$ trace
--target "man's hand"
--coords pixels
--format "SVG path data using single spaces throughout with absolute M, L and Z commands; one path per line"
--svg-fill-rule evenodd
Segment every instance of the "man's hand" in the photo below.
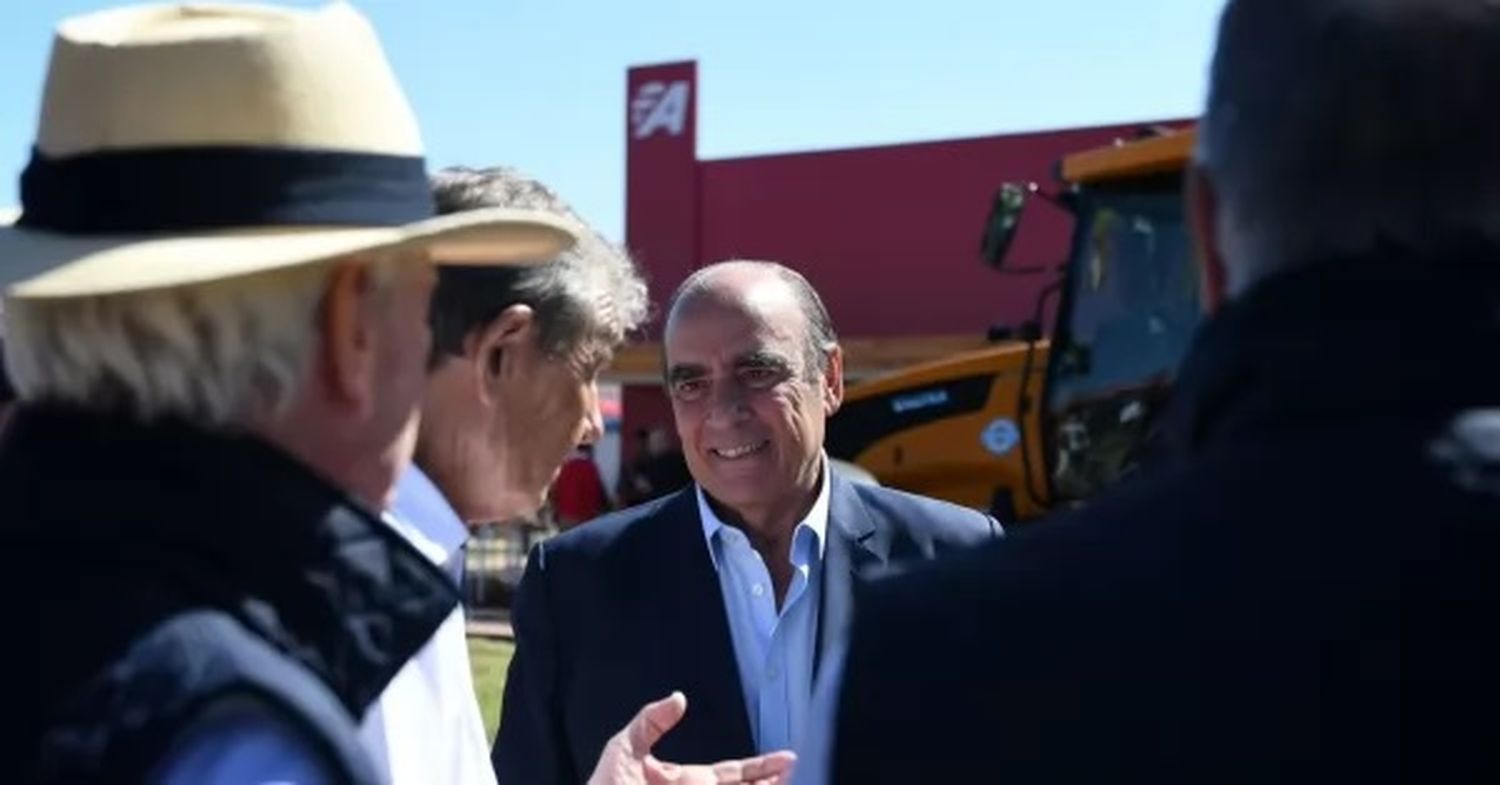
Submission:
M 653 746 L 684 717 L 687 707 L 686 696 L 675 691 L 670 697 L 644 706 L 627 726 L 607 743 L 589 781 L 589 785 L 716 785 L 738 783 L 754 785 L 785 785 L 790 782 L 795 756 L 789 752 L 778 752 L 753 758 L 706 765 L 684 766 L 660 761 L 650 754 Z

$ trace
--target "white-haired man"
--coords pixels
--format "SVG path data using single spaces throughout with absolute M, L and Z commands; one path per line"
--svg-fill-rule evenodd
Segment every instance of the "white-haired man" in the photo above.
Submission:
M 5 287 L 6 361 L 21 402 L 0 448 L 0 495 L 5 501 L 4 551 L 15 560 L 0 589 L 0 609 L 27 642 L 10 650 L 4 690 L 19 721 L 2 742 L 13 780 L 30 782 L 371 783 L 384 781 L 360 744 L 355 720 L 449 614 L 458 599 L 452 580 L 376 516 L 412 453 L 430 340 L 426 320 L 434 275 L 429 258 L 502 265 L 551 258 L 574 242 L 572 228 L 543 214 L 503 209 L 434 217 L 416 124 L 367 21 L 341 3 L 316 12 L 253 6 L 146 6 L 101 12 L 64 21 L 53 49 L 34 156 L 21 180 L 22 212 L 14 227 L 0 230 L 0 286 Z M 650 707 L 617 747 L 635 764 L 648 754 Z M 774 775 L 786 765 L 764 760 L 741 762 L 736 776 Z

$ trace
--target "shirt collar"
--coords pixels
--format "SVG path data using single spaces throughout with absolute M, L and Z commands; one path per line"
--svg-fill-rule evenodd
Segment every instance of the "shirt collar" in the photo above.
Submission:
M 823 555 L 829 518 L 831 477 L 827 458 L 825 454 L 820 456 L 821 464 L 820 490 L 812 506 L 794 531 L 792 547 L 794 561 L 801 541 L 810 536 L 815 547 L 817 560 L 821 561 Z M 716 535 L 723 529 L 729 526 L 714 511 L 701 485 L 695 483 L 694 488 L 705 541 L 715 570 L 719 569 L 718 556 L 713 544 Z
M 469 538 L 469 531 L 454 509 L 430 478 L 412 463 L 399 478 L 393 501 L 386 517 L 411 543 L 437 565 L 444 565 L 460 550 Z

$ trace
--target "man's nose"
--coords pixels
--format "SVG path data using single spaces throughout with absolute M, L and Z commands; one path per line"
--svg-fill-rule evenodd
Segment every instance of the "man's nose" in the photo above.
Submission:
M 603 417 L 596 385 L 592 387 L 585 407 L 584 426 L 580 439 L 580 443 L 590 445 L 595 444 L 602 438 L 604 431 Z
M 715 383 L 711 388 L 710 408 L 709 415 L 711 420 L 725 424 L 732 424 L 742 421 L 748 414 L 747 396 L 742 386 L 732 380 Z

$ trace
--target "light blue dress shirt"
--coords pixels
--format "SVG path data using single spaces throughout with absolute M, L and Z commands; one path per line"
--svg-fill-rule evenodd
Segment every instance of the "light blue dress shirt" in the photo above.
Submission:
M 821 594 L 821 573 L 829 510 L 829 477 L 825 458 L 820 492 L 810 511 L 794 530 L 790 555 L 793 574 L 782 607 L 778 609 L 769 570 L 744 533 L 717 517 L 700 487 L 696 491 L 705 540 L 719 580 L 751 731 L 758 752 L 795 749 L 807 726 Z

